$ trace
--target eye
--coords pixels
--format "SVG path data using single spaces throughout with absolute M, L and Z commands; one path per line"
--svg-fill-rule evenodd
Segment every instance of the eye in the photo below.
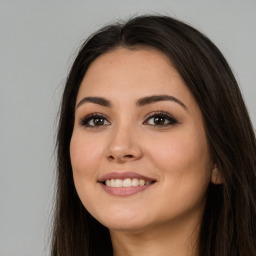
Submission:
M 81 119 L 79 123 L 83 126 L 88 127 L 95 127 L 106 126 L 111 124 L 104 115 L 95 113 L 93 114 L 91 114 Z
M 143 123 L 144 124 L 155 126 L 168 126 L 173 125 L 178 123 L 178 121 L 172 116 L 168 113 L 164 112 L 154 112 L 156 113 L 151 113 Z

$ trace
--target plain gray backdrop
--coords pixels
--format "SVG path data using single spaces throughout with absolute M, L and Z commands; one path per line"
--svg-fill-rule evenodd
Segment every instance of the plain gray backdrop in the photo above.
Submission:
M 0 146 L 0 256 L 34 256 L 49 255 L 49 238 L 54 182 L 55 161 L 54 152 L 54 142 L 56 130 L 55 121 L 61 94 L 66 76 L 80 44 L 88 35 L 105 24 L 121 19 L 126 19 L 134 15 L 159 13 L 169 15 L 187 22 L 207 35 L 220 49 L 229 62 L 240 85 L 255 128 L 256 126 L 255 102 L 256 88 L 255 61 L 256 57 L 256 0 L 250 0 L 192 0 L 131 0 L 127 1 L 109 0 L 60 1 L 0 0 L 0 115 Z

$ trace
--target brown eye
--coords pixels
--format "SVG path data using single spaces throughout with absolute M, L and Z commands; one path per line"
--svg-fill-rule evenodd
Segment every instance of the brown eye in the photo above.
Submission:
M 164 125 L 166 121 L 166 118 L 165 118 L 161 116 L 156 116 L 158 117 L 154 117 L 153 121 L 155 125 Z
M 143 124 L 145 124 L 155 126 L 160 126 L 158 127 L 165 126 L 173 125 L 179 122 L 173 117 L 169 114 L 164 112 L 165 113 L 157 113 L 153 114 L 149 117 L 146 120 Z
M 95 126 L 105 125 L 104 124 L 105 120 L 102 118 L 94 118 L 96 119 L 92 119 L 94 127 Z
M 98 127 L 103 126 L 110 125 L 110 123 L 104 116 L 96 114 L 91 114 L 93 115 L 90 115 L 80 120 L 80 124 L 83 126 L 90 127 Z

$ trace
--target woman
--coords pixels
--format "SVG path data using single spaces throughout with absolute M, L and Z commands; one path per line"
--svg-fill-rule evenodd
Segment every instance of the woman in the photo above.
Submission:
M 256 256 L 256 220 L 256 155 L 255 134 L 237 84 L 229 66 L 220 52 L 206 37 L 193 28 L 172 18 L 161 16 L 141 16 L 133 19 L 124 24 L 116 24 L 103 28 L 86 41 L 82 47 L 71 69 L 65 88 L 61 107 L 57 142 L 58 158 L 57 196 L 52 248 L 52 255 L 98 255 L 157 255 Z

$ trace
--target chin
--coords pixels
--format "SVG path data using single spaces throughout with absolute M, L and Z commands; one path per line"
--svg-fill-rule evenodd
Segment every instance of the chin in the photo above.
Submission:
M 98 218 L 98 221 L 101 223 L 111 231 L 130 232 L 138 232 L 144 229 L 144 228 L 149 224 L 145 222 L 145 218 L 142 218 L 141 214 L 136 216 L 126 215 L 123 212 L 122 215 L 114 215 L 108 216 L 104 218 Z M 139 219 L 138 217 L 139 215 Z
M 107 226 L 106 227 L 111 231 L 117 232 L 134 233 L 138 233 L 142 232 L 147 229 L 147 226 L 145 225 L 140 224 L 136 225 L 130 225 L 129 223 L 123 224 L 125 223 L 115 223 L 115 224 Z

